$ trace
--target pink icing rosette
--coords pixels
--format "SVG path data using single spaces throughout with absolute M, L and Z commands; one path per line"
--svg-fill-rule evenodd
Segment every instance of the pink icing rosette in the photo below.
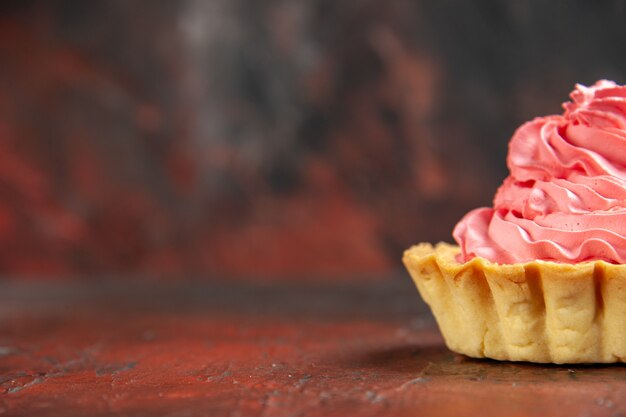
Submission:
M 514 134 L 510 142 L 507 163 L 510 173 L 496 193 L 492 208 L 479 208 L 468 213 L 455 227 L 453 234 L 461 249 L 458 261 L 467 261 L 477 256 L 501 264 L 521 263 L 537 260 L 571 263 L 598 260 L 621 264 L 626 263 L 626 87 L 617 85 L 612 81 L 601 80 L 589 88 L 578 84 L 570 96 L 573 101 L 564 103 L 564 114 L 537 118 L 521 126 Z

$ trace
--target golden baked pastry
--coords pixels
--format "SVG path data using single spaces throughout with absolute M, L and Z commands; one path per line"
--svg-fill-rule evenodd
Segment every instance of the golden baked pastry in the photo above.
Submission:
M 460 252 L 458 246 L 441 243 L 434 247 L 429 244 L 420 244 L 405 251 L 403 260 L 423 299 L 430 307 L 449 349 L 475 358 L 552 363 L 597 363 L 626 362 L 626 265 L 616 265 L 601 261 L 572 264 L 536 261 L 521 264 L 499 265 L 478 257 L 462 264 L 454 259 Z

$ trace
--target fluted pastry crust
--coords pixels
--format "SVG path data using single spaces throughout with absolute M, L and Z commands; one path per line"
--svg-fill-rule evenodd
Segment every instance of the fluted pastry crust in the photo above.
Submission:
M 599 363 L 626 362 L 626 265 L 615 265 L 600 261 L 571 264 L 540 261 L 505 265 L 493 263 L 479 257 L 463 264 L 454 260 L 460 249 L 456 246 L 440 243 L 435 246 L 423 243 L 405 250 L 403 260 L 422 297 L 431 308 L 448 347 L 453 351 L 477 358 L 548 363 Z

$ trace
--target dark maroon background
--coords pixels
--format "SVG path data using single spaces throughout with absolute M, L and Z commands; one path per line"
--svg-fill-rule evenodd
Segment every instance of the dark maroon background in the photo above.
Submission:
M 603 77 L 626 82 L 626 33 L 624 1 L 378 1 L 118 0 L 114 1 L 3 1 L 0 5 L 0 274 L 9 277 L 96 277 L 126 275 L 319 279 L 378 277 L 398 272 L 402 249 L 418 241 L 450 240 L 451 228 L 468 209 L 488 203 L 507 170 L 504 163 L 508 139 L 518 124 L 534 116 L 557 112 L 576 81 L 588 84 Z

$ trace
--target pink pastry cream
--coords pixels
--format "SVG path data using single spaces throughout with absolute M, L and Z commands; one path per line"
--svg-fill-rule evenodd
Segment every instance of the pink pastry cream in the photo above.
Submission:
M 478 256 L 500 264 L 522 263 L 535 260 L 541 260 L 570 263 L 598 260 L 621 264 L 626 263 L 626 86 L 620 86 L 611 81 L 601 80 L 589 88 L 578 84 L 570 96 L 573 101 L 564 103 L 564 114 L 537 118 L 521 126 L 514 134 L 509 145 L 507 163 L 510 173 L 496 193 L 492 208 L 479 208 L 468 213 L 455 227 L 453 234 L 462 251 L 457 260 L 464 262 Z

